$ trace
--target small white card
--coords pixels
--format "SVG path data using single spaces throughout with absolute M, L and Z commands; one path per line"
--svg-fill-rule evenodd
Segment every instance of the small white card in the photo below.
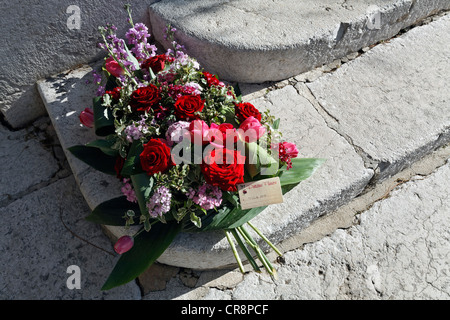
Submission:
M 240 201 L 242 210 L 250 209 L 274 204 L 283 203 L 283 197 L 280 180 L 277 176 L 276 178 L 273 178 L 246 183 L 237 185 L 239 193 Z

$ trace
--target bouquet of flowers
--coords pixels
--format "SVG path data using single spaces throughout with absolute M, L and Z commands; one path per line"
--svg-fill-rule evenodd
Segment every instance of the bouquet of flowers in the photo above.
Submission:
M 276 271 L 247 228 L 251 229 L 281 255 L 277 249 L 250 221 L 271 204 L 282 202 L 282 195 L 310 176 L 323 163 L 323 159 L 300 159 L 295 144 L 281 140 L 281 134 L 278 130 L 280 121 L 271 116 L 269 111 L 261 112 L 252 104 L 241 100 L 238 88 L 222 83 L 216 76 L 201 69 L 197 61 L 185 53 L 183 47 L 174 40 L 175 29 L 168 25 L 165 35 L 174 47 L 159 55 L 155 46 L 150 44 L 148 29 L 143 23 L 133 23 L 130 7 L 126 6 L 131 26 L 124 39 L 118 39 L 114 25 L 99 28 L 104 41 L 100 46 L 108 52 L 102 68 L 103 77 L 94 71 L 94 76 L 99 87 L 97 95 L 93 100 L 93 108 L 87 108 L 80 115 L 81 124 L 94 129 L 99 140 L 69 148 L 71 153 L 95 169 L 107 174 L 115 175 L 123 184 L 123 196 L 101 203 L 86 219 L 96 223 L 127 228 L 134 226 L 141 227 L 134 236 L 125 236 L 119 239 L 113 248 L 121 256 L 102 289 L 107 290 L 124 284 L 136 278 L 160 257 L 180 232 L 205 232 L 213 230 L 223 230 L 241 270 L 245 271 L 234 242 L 236 242 L 254 269 L 259 272 L 261 264 L 272 274 Z

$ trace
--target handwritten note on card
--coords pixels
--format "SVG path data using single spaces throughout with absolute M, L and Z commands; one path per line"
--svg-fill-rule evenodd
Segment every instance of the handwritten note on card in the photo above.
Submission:
M 283 203 L 283 197 L 281 187 L 280 179 L 278 178 L 273 178 L 251 182 L 243 184 L 237 185 L 238 188 L 241 205 L 242 210 L 250 209 L 273 204 Z

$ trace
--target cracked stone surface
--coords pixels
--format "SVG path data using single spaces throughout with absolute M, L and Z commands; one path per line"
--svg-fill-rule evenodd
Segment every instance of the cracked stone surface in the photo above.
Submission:
M 109 252 L 113 251 L 111 243 L 104 235 L 100 227 L 84 220 L 89 210 L 72 176 L 57 181 L 47 186 L 27 195 L 5 207 L 0 208 L 0 215 L 4 222 L 0 226 L 0 249 L 2 253 L 0 257 L 0 299 L 5 300 L 62 300 L 117 299 L 140 299 L 141 293 L 136 283 L 132 282 L 122 287 L 104 293 L 100 290 L 112 268 L 117 258 L 77 238 L 87 239 L 92 243 Z M 72 265 L 79 266 L 81 271 L 81 290 L 69 290 L 66 283 L 70 275 L 66 269 Z M 68 226 L 69 232 L 64 225 Z
M 357 59 L 345 64 L 335 72 L 326 75 L 307 85 L 322 107 L 328 124 L 347 139 L 351 144 L 360 149 L 362 155 L 371 168 L 377 169 L 377 178 L 382 179 L 399 171 L 437 147 L 450 141 L 450 95 L 446 85 L 450 82 L 450 61 L 448 57 L 448 44 L 450 40 L 450 16 L 446 15 L 427 25 L 417 27 L 385 44 L 378 45 Z
M 250 83 L 258 83 L 268 81 L 279 81 L 299 74 L 347 55 L 382 40 L 392 37 L 402 29 L 442 9 L 450 9 L 448 0 L 350 0 L 346 1 L 326 0 L 319 1 L 311 0 L 284 0 L 282 5 L 275 1 L 267 0 L 199 0 L 195 1 L 175 0 L 162 0 L 150 5 L 150 20 L 152 32 L 157 40 L 168 48 L 170 44 L 164 40 L 164 27 L 169 23 L 178 29 L 177 38 L 186 48 L 188 53 L 196 58 L 208 71 L 218 74 L 220 78 L 231 81 Z
M 22 130 L 13 132 L 0 125 L 0 159 L 2 166 L 0 173 L 0 204 L 5 204 L 13 200 L 31 188 L 51 179 L 56 174 L 59 169 L 58 164 L 52 153 L 44 148 L 39 139 L 32 130 Z
M 218 273 L 204 272 L 199 275 L 199 280 L 195 288 L 189 289 L 179 277 L 172 277 L 164 291 L 148 293 L 143 299 L 175 299 L 179 300 L 202 299 L 211 300 L 260 299 L 271 300 L 275 299 L 298 300 L 391 300 L 448 300 L 450 296 L 450 267 L 448 263 L 450 256 L 450 228 L 448 216 L 450 211 L 450 198 L 448 191 L 450 176 L 450 163 L 449 162 L 428 176 L 418 176 L 394 190 L 388 197 L 375 203 L 371 208 L 357 215 L 358 223 L 347 229 L 340 229 L 316 242 L 304 245 L 302 249 L 296 249 L 285 254 L 284 263 L 276 265 L 278 277 L 274 279 L 265 273 L 259 274 L 251 272 L 243 276 L 234 271 Z

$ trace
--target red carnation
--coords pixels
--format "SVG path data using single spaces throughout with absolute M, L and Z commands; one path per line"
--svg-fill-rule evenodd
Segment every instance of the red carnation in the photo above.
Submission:
M 219 80 L 216 75 L 214 75 L 208 72 L 203 72 L 203 74 L 207 82 L 207 84 L 209 87 L 214 86 L 223 86 L 223 83 L 219 81 Z
M 130 103 L 131 108 L 135 111 L 148 111 L 158 104 L 161 100 L 160 91 L 155 85 L 150 84 L 149 86 L 145 87 L 139 88 L 132 93 Z
M 235 150 L 230 150 L 225 148 L 219 149 L 214 148 L 204 157 L 204 161 L 201 167 L 202 172 L 207 183 L 211 185 L 217 186 L 224 191 L 237 191 L 237 184 L 244 183 L 244 170 L 245 156 L 241 155 L 241 153 Z
M 110 95 L 113 101 L 116 102 L 120 99 L 121 95 L 120 96 L 121 87 L 116 87 L 112 90 L 107 91 L 104 93 Z
M 200 118 L 197 113 L 202 111 L 204 107 L 204 102 L 199 95 L 186 95 L 186 96 L 179 97 L 174 106 L 175 114 L 179 120 L 195 120 Z
M 239 103 L 235 105 L 235 113 L 239 121 L 242 122 L 244 121 L 251 116 L 252 116 L 261 122 L 262 116 L 261 118 L 261 114 L 257 108 L 255 107 L 250 103 L 246 102 L 247 103 Z
M 140 156 L 140 161 L 142 168 L 148 175 L 152 175 L 160 172 L 164 172 L 172 166 L 175 165 L 172 160 L 170 148 L 160 139 L 151 139 L 148 143 L 144 145 L 144 149 Z

